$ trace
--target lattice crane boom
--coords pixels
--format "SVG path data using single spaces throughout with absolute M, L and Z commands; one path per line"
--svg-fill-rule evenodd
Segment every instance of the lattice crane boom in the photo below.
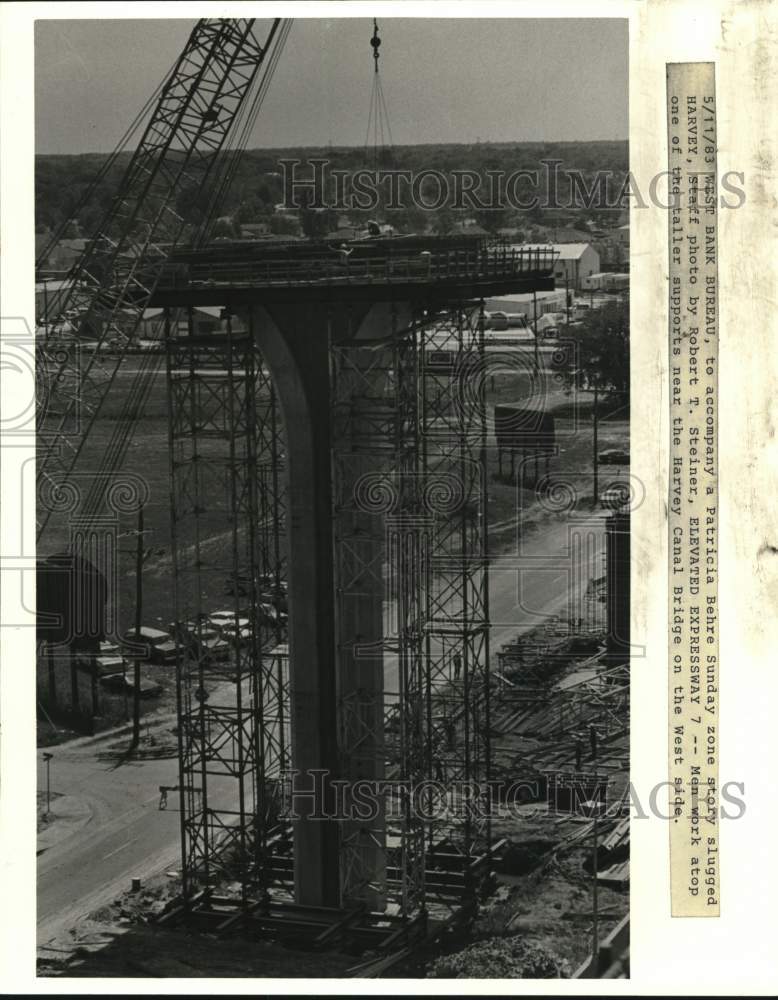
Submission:
M 123 363 L 130 344 L 139 327 L 171 247 L 181 240 L 188 226 L 177 205 L 182 195 L 190 196 L 194 204 L 204 204 L 219 181 L 220 156 L 235 124 L 246 106 L 259 71 L 272 49 L 285 35 L 284 21 L 274 19 L 262 45 L 253 35 L 254 19 L 203 19 L 198 21 L 165 83 L 141 139 L 127 167 L 115 197 L 98 230 L 71 271 L 69 291 L 58 299 L 58 314 L 79 314 L 77 336 L 69 349 L 42 347 L 38 369 L 46 373 L 46 411 L 40 421 L 37 477 L 39 493 L 39 542 L 48 522 L 52 496 L 63 483 L 71 483 L 89 433 Z M 120 432 L 113 437 L 81 507 L 81 513 L 92 514 L 101 508 L 108 480 L 122 460 L 129 434 Z M 142 399 L 156 365 L 145 358 L 130 393 L 134 400 Z M 108 357 L 104 347 L 113 344 L 114 352 Z

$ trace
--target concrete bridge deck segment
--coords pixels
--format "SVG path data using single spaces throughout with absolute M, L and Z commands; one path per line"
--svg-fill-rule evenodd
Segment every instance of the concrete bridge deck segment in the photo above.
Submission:
M 517 249 L 491 245 L 478 238 L 400 237 L 380 240 L 275 242 L 214 244 L 201 250 L 175 252 L 165 267 L 150 304 L 156 306 L 246 305 L 256 303 L 301 302 L 308 301 L 322 303 L 383 300 L 416 302 L 476 299 L 511 293 L 553 290 L 555 252 L 550 248 Z

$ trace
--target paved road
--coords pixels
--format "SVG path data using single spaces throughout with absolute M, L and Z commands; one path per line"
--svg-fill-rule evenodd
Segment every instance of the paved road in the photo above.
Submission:
M 572 524 L 564 521 L 548 525 L 517 545 L 513 553 L 501 555 L 492 560 L 489 572 L 490 649 L 493 656 L 505 642 L 514 637 L 525 634 L 556 614 L 563 619 L 585 617 L 585 612 L 579 608 L 590 580 L 604 574 L 605 536 L 605 511 L 595 511 Z M 395 656 L 384 656 L 385 690 L 393 693 L 398 690 L 397 662 Z
M 171 795 L 168 810 L 159 810 L 159 785 L 177 785 L 177 766 L 175 758 L 119 761 L 106 753 L 108 743 L 56 747 L 51 767 L 52 790 L 60 794 L 80 797 L 91 810 L 91 820 L 40 855 L 38 866 L 38 934 L 41 944 L 74 924 L 79 917 L 108 902 L 129 886 L 132 876 L 143 877 L 178 866 L 180 846 L 177 795 Z M 504 555 L 494 560 L 490 576 L 490 596 L 493 652 L 510 637 L 535 627 L 544 615 L 559 614 L 566 618 L 569 600 L 583 593 L 590 578 L 602 575 L 604 518 L 595 513 L 589 522 L 573 530 L 591 535 L 589 547 L 577 571 L 570 566 L 570 528 L 562 522 L 534 535 L 515 556 Z M 386 662 L 387 690 L 396 690 L 396 667 Z M 44 787 L 45 769 L 41 758 L 38 772 L 39 787 Z M 209 794 L 214 805 L 226 805 L 215 792 L 209 785 Z
M 98 753 L 106 753 L 107 743 L 73 748 L 55 747 L 51 768 L 52 792 L 78 797 L 91 812 L 89 821 L 38 856 L 38 942 L 44 942 L 72 924 L 81 916 L 108 902 L 130 885 L 131 877 L 178 864 L 179 823 L 173 795 L 171 799 L 172 810 L 158 811 L 160 784 L 177 784 L 175 759 L 118 763 L 114 760 L 99 759 Z M 38 785 L 43 788 L 45 777 L 43 763 L 39 760 Z
M 528 632 L 550 615 L 558 615 L 563 618 L 585 616 L 576 612 L 591 579 L 600 577 L 604 572 L 605 538 L 605 512 L 597 511 L 572 523 L 562 521 L 535 534 L 519 545 L 515 553 L 498 557 L 490 565 L 490 645 L 493 653 L 511 637 Z

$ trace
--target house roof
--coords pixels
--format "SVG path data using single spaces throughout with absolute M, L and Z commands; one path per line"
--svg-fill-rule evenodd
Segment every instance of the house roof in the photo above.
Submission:
M 590 243 L 564 243 L 542 244 L 522 244 L 515 249 L 524 249 L 535 250 L 552 248 L 558 255 L 559 260 L 579 260 L 587 249 L 593 249 Z
M 590 239 L 590 234 L 586 232 L 573 228 L 559 227 L 561 228 L 552 229 L 550 234 L 553 238 L 555 242 L 567 244 L 574 243 L 588 243 Z
M 565 288 L 558 288 L 553 290 L 524 293 L 510 293 L 496 296 L 486 301 L 486 308 L 490 310 L 503 309 L 511 305 L 519 305 L 531 303 L 535 300 L 542 302 L 548 300 L 564 300 L 565 292 Z

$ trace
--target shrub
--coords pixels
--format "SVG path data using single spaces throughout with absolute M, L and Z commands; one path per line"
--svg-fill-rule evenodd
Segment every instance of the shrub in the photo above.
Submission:
M 457 953 L 438 958 L 429 973 L 430 978 L 500 978 L 535 979 L 568 978 L 570 974 L 568 964 L 540 945 L 529 943 L 517 936 L 499 938 L 492 938 L 474 943 Z

